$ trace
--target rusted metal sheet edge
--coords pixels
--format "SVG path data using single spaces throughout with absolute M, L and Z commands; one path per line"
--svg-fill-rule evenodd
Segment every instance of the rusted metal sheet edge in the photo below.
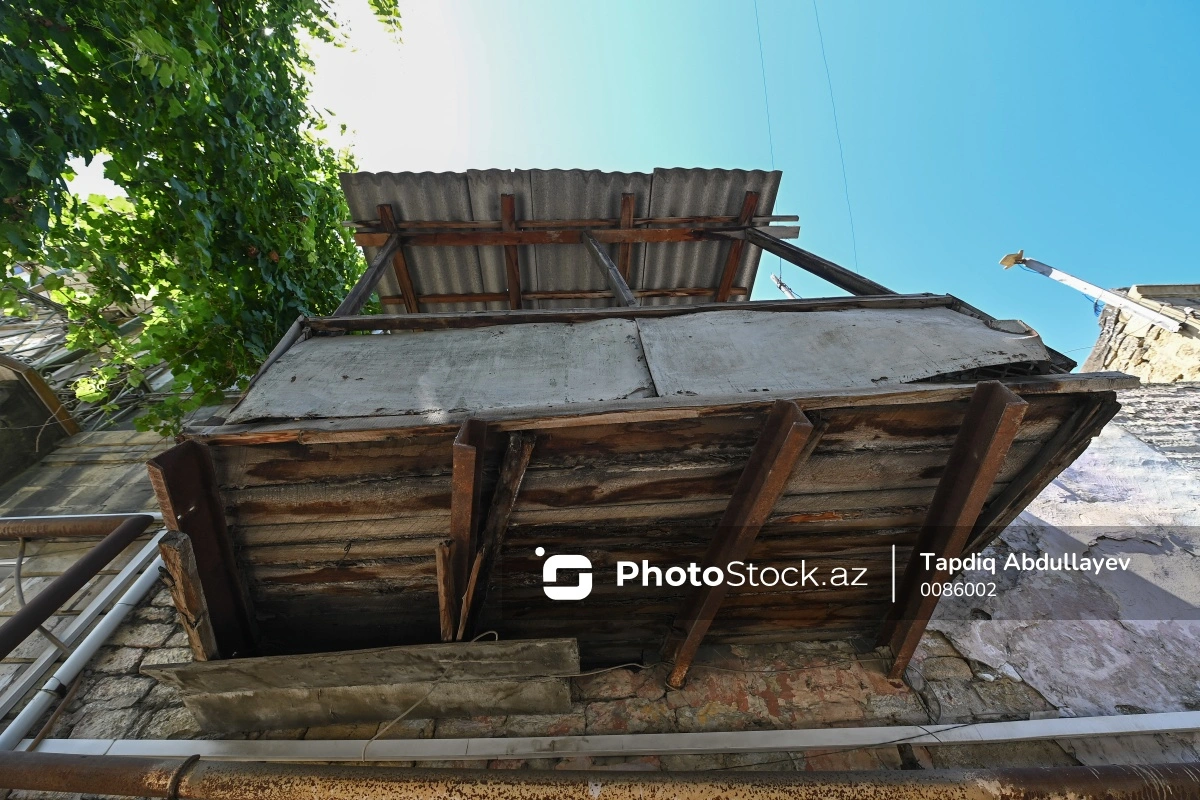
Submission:
M 777 401 L 794 401 L 805 411 L 866 406 L 957 401 L 968 398 L 977 384 L 913 384 L 890 387 L 855 387 L 839 390 L 822 389 L 798 392 L 782 392 L 755 398 L 741 394 L 702 397 L 661 397 L 556 406 L 517 407 L 487 411 L 486 421 L 496 431 L 544 430 L 565 427 L 686 419 L 762 410 Z M 373 440 L 388 431 L 423 429 L 455 429 L 467 418 L 480 415 L 476 410 L 416 415 L 299 420 L 253 423 L 192 429 L 185 434 L 187 438 L 216 445 L 299 441 L 306 442 Z M 1104 392 L 1136 388 L 1141 380 L 1117 371 L 1063 375 L 1031 376 L 1000 381 L 1012 391 L 1023 396 Z
M 520 797 L 526 800 L 569 800 L 673 798 L 680 800 L 716 797 L 756 799 L 853 797 L 858 798 L 1054 798 L 1195 797 L 1195 783 L 1200 780 L 1200 766 L 1189 764 L 1123 766 L 869 772 L 738 772 L 724 771 L 665 773 L 504 770 L 428 770 L 373 766 L 233 764 L 186 758 L 81 757 L 35 753 L 0 753 L 0 783 L 17 788 L 130 796 L 221 799 L 251 797 L 405 798 Z
M 492 758 L 528 758 L 584 755 L 600 757 L 762 752 L 795 752 L 814 749 L 829 750 L 879 747 L 901 743 L 935 746 L 1149 734 L 1200 732 L 1200 711 L 1158 713 L 980 723 L 758 731 L 493 738 L 378 740 L 368 743 L 367 761 L 412 760 L 468 760 Z M 179 756 L 198 754 L 212 759 L 259 761 L 362 761 L 368 740 L 161 740 L 45 739 L 37 752 L 86 755 Z

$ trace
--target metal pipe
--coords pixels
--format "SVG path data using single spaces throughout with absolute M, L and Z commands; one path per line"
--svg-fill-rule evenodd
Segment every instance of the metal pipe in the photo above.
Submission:
M 6 657 L 52 615 L 123 551 L 155 521 L 151 515 L 136 515 L 124 520 L 102 540 L 44 588 L 29 602 L 0 627 L 0 658 Z
M 139 516 L 152 516 L 136 514 L 98 514 L 94 515 L 74 515 L 11 517 L 0 517 L 0 540 L 58 538 L 93 537 L 108 536 L 119 524 Z
M 110 579 L 59 637 L 66 645 L 72 646 L 88 632 L 94 621 L 100 617 L 109 606 L 120 599 L 151 561 L 157 557 L 159 540 L 165 535 L 161 532 L 154 535 L 133 557 L 117 575 Z M 53 666 L 60 655 L 56 647 L 48 646 L 36 660 L 15 676 L 0 696 L 0 719 L 6 717 L 41 680 Z
M 328 800 L 421 798 L 425 800 L 520 797 L 524 800 L 638 800 L 728 797 L 761 800 L 843 797 L 979 800 L 1027 798 L 1195 798 L 1200 784 L 1200 766 L 1189 764 L 1048 768 L 866 772 L 568 772 L 529 770 L 428 770 L 388 767 L 207 762 L 190 759 L 164 759 L 109 756 L 70 756 L 35 753 L 0 753 L 0 785 L 7 788 L 57 792 L 205 800 L 227 800 L 316 797 Z
M 164 564 L 159 555 L 150 563 L 142 574 L 75 649 L 54 674 L 0 735 L 0 751 L 13 750 L 46 712 L 65 692 L 66 688 L 83 669 L 91 658 L 115 631 L 129 614 L 160 579 L 159 569 Z

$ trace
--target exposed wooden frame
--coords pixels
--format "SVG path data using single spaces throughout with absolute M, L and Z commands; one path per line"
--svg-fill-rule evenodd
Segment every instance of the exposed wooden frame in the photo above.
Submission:
M 736 239 L 730 242 L 729 249 L 716 295 L 717 302 L 723 302 L 728 301 L 745 243 L 745 239 Z M 738 218 L 739 225 L 748 225 L 753 216 L 759 202 L 759 193 L 752 191 L 747 191 L 745 195 L 742 208 Z
M 209 614 L 207 602 L 200 589 L 201 583 L 191 541 L 187 535 L 177 531 L 167 531 L 159 542 L 159 550 L 166 570 L 170 578 L 170 590 L 180 623 L 188 639 L 194 660 L 199 661 L 217 660 L 220 655 Z
M 393 256 L 400 250 L 402 241 L 399 232 L 390 234 L 383 234 L 387 238 L 381 243 L 381 248 L 366 270 L 336 310 L 334 316 L 349 316 L 357 314 L 375 290 L 385 270 L 391 262 Z
M 509 293 L 492 292 L 430 295 L 421 295 L 417 298 L 420 304 L 427 305 L 478 302 L 503 302 L 511 300 Z M 547 290 L 543 291 L 522 291 L 522 300 L 599 299 L 612 299 L 615 295 L 611 290 L 590 290 L 570 291 Z M 709 287 L 686 287 L 669 289 L 631 290 L 635 298 L 652 297 L 692 297 L 715 296 L 716 289 Z M 382 296 L 380 302 L 386 304 L 398 304 L 404 302 L 401 296 Z M 746 287 L 733 287 L 730 292 L 730 296 L 741 297 L 750 294 Z
M 796 466 L 812 452 L 820 438 L 820 432 L 793 401 L 778 401 L 773 404 L 704 559 L 704 568 L 715 566 L 726 569 L 731 561 L 745 560 L 760 530 L 770 514 Z M 705 586 L 695 591 L 675 621 L 664 650 L 665 659 L 674 665 L 666 683 L 673 688 L 681 688 L 697 651 L 729 589 L 723 582 L 716 586 Z
M 466 588 L 471 562 L 478 548 L 478 534 L 484 448 L 487 426 L 483 421 L 472 418 L 463 422 L 452 445 L 452 486 L 450 528 L 453 562 L 452 577 L 455 588 Z
M 13 357 L 0 353 L 0 369 L 10 371 L 26 384 L 50 414 L 53 419 L 67 436 L 79 433 L 81 429 L 76 421 L 38 371 L 33 367 Z
M 901 679 L 939 600 L 937 595 L 921 592 L 921 585 L 947 582 L 952 578 L 945 570 L 925 569 L 922 553 L 932 553 L 935 558 L 953 558 L 961 554 L 1018 431 L 1029 404 L 997 380 L 979 383 L 970 400 L 962 423 L 903 576 L 897 600 L 883 627 L 879 643 L 891 646 L 894 660 L 888 676 L 893 680 Z
M 628 307 L 637 306 L 638 302 L 619 270 L 605 250 L 590 233 L 584 232 L 581 235 L 595 264 L 602 270 L 609 285 L 621 305 Z
M 752 228 L 745 228 L 745 240 L 767 252 L 778 256 L 784 260 L 854 295 L 888 295 L 897 293 L 854 272 L 774 236 L 767 230 Z
M 507 296 L 510 309 L 516 310 L 522 308 L 522 292 L 518 250 L 517 245 L 509 245 L 504 247 L 504 252 L 507 286 Z M 501 231 L 511 232 L 516 230 L 515 203 L 515 196 L 511 194 L 501 194 Z
M 256 627 L 248 594 L 239 572 L 234 554 L 232 539 L 226 525 L 223 505 L 218 494 L 214 468 L 207 446 L 190 439 L 154 457 L 147 464 L 149 476 L 162 512 L 164 525 L 168 530 L 181 532 L 189 538 L 196 568 L 194 573 L 200 585 L 189 587 L 190 592 L 202 599 L 207 608 L 217 652 L 224 658 L 251 655 L 255 649 Z
M 501 467 L 498 482 L 480 538 L 481 545 L 475 558 L 464 594 L 456 638 L 460 641 L 474 625 L 483 602 L 492 564 L 501 550 L 511 514 L 536 442 L 536 435 L 528 432 L 512 432 L 509 436 L 507 449 Z
M 416 292 L 403 250 L 401 245 L 396 251 L 392 258 L 392 265 L 395 278 L 400 289 L 404 304 L 408 313 L 419 313 L 419 308 Z M 380 218 L 380 224 L 384 231 L 390 234 L 397 230 L 397 225 L 391 204 L 380 204 L 377 208 Z
M 454 552 L 455 546 L 453 542 L 441 542 L 435 548 L 435 562 L 438 597 L 440 638 L 444 642 L 449 642 L 454 640 L 458 610 L 457 596 L 455 582 Z
M 735 225 L 703 227 L 608 229 L 550 229 L 503 231 L 497 230 L 402 234 L 404 245 L 414 247 L 490 246 L 525 245 L 559 245 L 582 244 L 584 234 L 589 234 L 602 244 L 641 243 L 662 243 L 700 241 L 717 241 L 729 238 L 744 238 L 744 231 L 760 229 Z M 361 246 L 382 246 L 391 233 L 355 233 L 355 242 Z M 799 232 L 797 228 L 767 227 L 762 230 L 793 236 Z
M 618 228 L 629 229 L 634 228 L 635 195 L 631 193 L 622 193 Z M 628 283 L 630 276 L 630 266 L 632 250 L 632 243 L 623 243 L 619 245 L 617 265 L 622 278 Z

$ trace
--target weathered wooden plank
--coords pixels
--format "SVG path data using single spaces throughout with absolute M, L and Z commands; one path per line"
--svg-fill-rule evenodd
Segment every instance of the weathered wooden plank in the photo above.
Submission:
M 421 536 L 347 539 L 339 541 L 298 544 L 293 543 L 267 546 L 244 547 L 238 553 L 244 563 L 252 565 L 307 565 L 330 564 L 348 561 L 385 560 L 405 557 L 426 556 L 445 537 L 444 533 Z
M 415 288 L 402 246 L 396 248 L 395 252 L 392 258 L 392 266 L 395 278 L 402 294 L 402 301 L 408 313 L 413 314 L 419 313 L 419 305 Z M 381 228 L 390 235 L 398 229 L 392 206 L 388 204 L 382 204 L 376 207 L 380 217 Z
M 594 262 L 602 271 L 619 304 L 628 307 L 634 307 L 640 305 L 621 273 L 608 254 L 590 233 L 584 232 L 581 236 L 582 242 L 586 244 L 590 255 Z
M 444 540 L 449 532 L 449 509 L 445 513 L 434 515 L 394 515 L 380 518 L 339 521 L 312 521 L 259 525 L 243 525 L 233 528 L 234 544 L 247 553 L 259 550 L 269 550 L 274 547 L 332 547 L 342 550 L 349 543 L 353 549 L 375 542 L 382 548 L 394 540 L 396 547 L 404 548 L 416 543 L 433 539 Z M 428 552 L 429 547 L 424 547 L 421 552 Z
M 386 238 L 381 244 L 380 249 L 364 273 L 335 311 L 335 316 L 349 316 L 357 314 L 375 290 L 384 272 L 391 265 L 394 255 L 401 249 L 401 237 L 397 234 L 385 234 Z
M 506 245 L 504 249 L 508 301 L 510 309 L 517 310 L 522 309 L 522 291 L 518 247 L 514 245 Z M 515 197 L 511 194 L 502 194 L 500 199 L 501 217 L 501 230 L 509 232 L 516 230 L 515 207 Z
M 478 536 L 482 513 L 481 500 L 485 440 L 487 435 L 486 423 L 477 419 L 469 419 L 463 423 L 453 443 L 453 466 L 451 496 L 450 539 L 452 543 L 453 569 L 453 586 L 456 592 L 466 588 L 471 564 L 478 549 Z
M 435 547 L 436 578 L 438 599 L 440 637 L 443 642 L 450 642 L 454 640 L 460 608 L 456 585 L 456 569 L 454 549 L 458 546 L 455 542 L 448 543 L 442 542 Z
M 895 293 L 880 284 L 874 282 L 821 257 L 774 237 L 767 231 L 756 228 L 747 228 L 746 233 L 746 241 L 804 270 L 821 278 L 838 287 L 855 295 L 890 295 Z
M 951 577 L 942 569 L 925 570 L 921 553 L 932 553 L 938 558 L 954 558 L 960 554 L 1001 469 L 1028 403 L 998 382 L 984 382 L 979 385 L 968 407 L 962 428 L 931 504 L 925 524 L 904 573 L 897 601 L 885 624 L 881 640 L 891 647 L 895 659 L 888 676 L 896 681 L 901 678 L 939 599 L 935 595 L 922 596 L 920 584 L 942 582 Z
M 772 408 L 762 433 L 738 482 L 703 563 L 704 567 L 716 566 L 725 569 L 731 561 L 743 560 L 749 552 L 761 527 L 770 514 L 796 465 L 817 443 L 820 434 L 795 403 L 779 402 Z M 689 667 L 728 589 L 723 583 L 716 586 L 706 586 L 696 591 L 678 616 L 664 650 L 665 657 L 674 665 L 666 683 L 676 689 L 682 687 Z
M 557 245 L 581 244 L 583 235 L 592 235 L 603 244 L 630 243 L 662 243 L 710 241 L 724 234 L 742 236 L 744 230 L 760 230 L 736 225 L 695 228 L 684 227 L 664 228 L 599 229 L 592 230 L 560 229 L 502 231 L 471 231 L 403 234 L 403 241 L 406 246 L 419 247 Z M 384 246 L 389 233 L 355 233 L 355 242 L 361 246 Z M 798 235 L 798 228 L 782 226 L 764 226 L 762 230 L 788 238 Z
M 178 619 L 187 637 L 195 661 L 210 661 L 220 657 L 220 652 L 209 615 L 209 611 L 190 538 L 186 535 L 176 531 L 168 531 L 160 541 L 159 550 L 166 570 L 170 578 L 170 590 L 178 615 Z
M 735 239 L 730 242 L 729 247 L 715 299 L 719 302 L 725 302 L 729 299 L 731 290 L 741 258 L 745 243 L 745 239 Z M 758 192 L 748 191 L 745 195 L 743 203 L 738 219 L 738 225 L 749 225 L 758 204 L 759 196 Z
M 426 305 L 481 302 L 504 302 L 510 299 L 507 292 L 470 292 L 468 293 L 430 294 L 418 295 L 419 304 Z M 521 293 L 521 300 L 608 299 L 615 296 L 611 290 L 551 290 L 523 291 Z M 636 298 L 651 297 L 696 297 L 715 296 L 716 289 L 709 287 L 675 287 L 664 289 L 641 289 L 631 290 Z M 730 292 L 731 296 L 744 297 L 750 294 L 750 290 L 745 287 L 733 287 Z M 385 304 L 394 304 L 403 302 L 403 297 L 384 296 L 379 299 Z M 631 247 L 631 245 L 621 245 L 618 247 Z
M 201 586 L 191 589 L 206 599 L 209 615 L 218 650 L 223 657 L 244 656 L 253 653 L 256 634 L 253 612 L 234 554 L 231 539 L 217 492 L 213 466 L 205 446 L 193 441 L 186 441 L 150 460 L 147 469 L 168 530 L 180 531 L 190 538 Z
M 216 732 L 283 729 L 344 722 L 368 722 L 394 719 L 411 706 L 410 717 L 476 716 L 480 714 L 561 713 L 570 708 L 570 691 L 566 676 L 579 673 L 579 646 L 571 639 L 413 646 L 272 657 L 146 668 L 142 671 L 180 690 L 185 702 L 205 730 Z
M 469 628 L 478 617 L 478 607 L 484 600 L 487 578 L 496 555 L 502 548 L 510 517 L 536 442 L 536 435 L 513 433 L 510 437 L 498 480 L 481 536 L 481 546 L 474 560 L 464 595 L 456 638 L 461 641 Z
M 631 193 L 622 193 L 618 227 L 629 230 L 634 224 L 635 202 L 635 195 Z M 632 250 L 632 243 L 621 243 L 618 249 L 618 269 L 622 279 L 628 283 L 630 278 L 630 266 Z
M 739 219 L 736 215 L 704 215 L 698 216 L 663 217 L 641 217 L 632 219 L 632 225 L 625 225 L 622 218 L 555 219 L 550 220 L 524 219 L 518 220 L 517 228 L 522 230 L 576 228 L 597 228 L 683 226 L 702 226 L 706 225 L 727 226 L 737 223 Z M 502 228 L 498 220 L 471 220 L 459 221 L 437 220 L 399 220 L 396 225 L 405 232 L 426 231 L 496 230 Z M 758 215 L 751 220 L 757 226 L 763 226 L 775 222 L 795 222 L 799 220 L 798 215 Z M 344 223 L 349 227 L 355 228 L 357 233 L 378 233 L 376 224 L 379 220 Z

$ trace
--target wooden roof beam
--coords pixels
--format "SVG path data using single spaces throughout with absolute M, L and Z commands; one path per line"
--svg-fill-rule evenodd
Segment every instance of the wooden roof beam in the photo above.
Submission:
M 767 230 L 750 227 L 745 232 L 746 241 L 842 289 L 854 295 L 884 295 L 897 293 L 854 272 L 803 249 L 775 237 Z
M 744 247 L 745 239 L 736 239 L 730 242 L 729 249 L 716 295 L 716 302 L 725 302 L 729 299 L 730 293 Z M 738 218 L 739 227 L 748 225 L 753 216 L 758 204 L 759 196 L 758 192 L 748 191 L 745 195 L 742 208 Z
M 723 241 L 729 238 L 737 239 L 746 237 L 744 231 L 760 229 L 731 224 L 722 226 L 700 227 L 663 227 L 620 229 L 575 229 L 555 228 L 532 230 L 500 231 L 496 230 L 423 233 L 403 233 L 404 246 L 423 247 L 538 245 L 576 245 L 585 243 L 584 236 L 589 235 L 602 244 L 687 242 L 696 241 Z M 355 242 L 361 246 L 382 246 L 391 234 L 380 232 L 355 233 Z M 798 235 L 798 227 L 767 226 L 762 230 L 792 239 Z
M 451 512 L 450 521 L 450 567 L 447 579 L 455 591 L 450 595 L 453 599 L 450 632 L 451 640 L 456 632 L 459 610 L 459 597 L 457 593 L 467 586 L 471 563 L 478 548 L 478 537 L 483 461 L 487 425 L 483 421 L 472 418 L 463 422 L 452 446 Z
M 794 401 L 777 401 L 772 406 L 764 426 L 741 475 L 704 559 L 704 568 L 715 566 L 725 570 L 731 562 L 746 559 L 760 530 L 776 504 L 796 466 L 810 455 L 819 440 L 822 428 L 814 426 Z M 664 649 L 664 657 L 674 665 L 666 683 L 676 689 L 683 686 L 687 673 L 699 647 L 728 590 L 723 582 L 716 586 L 705 586 L 695 591 L 676 620 Z
M 619 227 L 623 229 L 629 229 L 633 228 L 635 205 L 635 195 L 631 193 L 622 193 L 619 222 Z M 628 283 L 630 274 L 630 263 L 633 244 L 626 242 L 619 245 L 617 266 L 622 278 Z
M 620 305 L 628 307 L 638 306 L 639 302 L 630 289 L 618 268 L 604 248 L 602 248 L 597 240 L 587 232 L 583 232 L 582 237 L 587 246 L 593 260 L 603 271 L 613 293 Z
M 497 220 L 396 220 L 397 228 L 405 232 L 430 231 L 500 230 L 503 224 Z M 622 217 L 614 218 L 517 220 L 517 230 L 526 230 L 550 228 L 571 228 L 596 229 L 625 227 Z M 630 227 L 665 226 L 732 225 L 737 223 L 738 217 L 734 215 L 714 216 L 660 217 L 632 218 Z M 759 215 L 752 218 L 751 225 L 762 226 L 777 223 L 798 222 L 798 215 Z M 342 224 L 360 233 L 378 233 L 382 219 L 347 222 Z
M 392 259 L 392 263 L 394 275 L 401 292 L 404 304 L 408 313 L 419 313 L 419 308 L 416 292 L 402 247 L 396 250 Z M 391 204 L 381 204 L 376 208 L 380 216 L 381 226 L 389 233 L 393 233 L 398 229 Z
M 504 251 L 507 286 L 507 296 L 510 309 L 517 310 L 522 308 L 522 293 L 518 249 L 517 245 L 506 245 Z M 516 230 L 515 205 L 515 196 L 511 194 L 501 194 L 501 231 L 511 232 Z
M 999 381 L 987 381 L 976 386 L 916 543 L 903 574 L 896 600 L 881 632 L 880 643 L 891 647 L 895 659 L 888 675 L 891 680 L 900 680 L 940 599 L 932 593 L 922 596 L 922 584 L 945 583 L 953 578 L 944 570 L 926 569 L 923 553 L 930 553 L 935 558 L 955 558 L 961 554 L 1018 431 L 1029 404 Z
M 418 301 L 424 305 L 430 305 L 475 302 L 505 302 L 508 298 L 507 293 L 495 292 L 427 295 L 418 295 Z M 522 291 L 523 300 L 580 299 L 609 299 L 615 296 L 611 290 L 594 290 L 564 291 Z M 632 290 L 634 297 L 699 297 L 715 295 L 716 289 L 709 287 L 683 287 L 668 289 L 646 289 Z M 746 287 L 734 287 L 730 292 L 730 296 L 745 296 L 750 293 Z M 379 299 L 385 304 L 394 304 L 403 301 L 401 297 L 384 296 Z
M 493 497 L 481 535 L 481 545 L 475 557 L 463 597 L 462 609 L 459 619 L 456 639 L 462 641 L 469 630 L 473 629 L 484 603 L 491 568 L 502 549 L 510 517 L 536 442 L 536 434 L 524 432 L 514 432 L 509 435 L 508 445 L 501 468 L 497 487 Z
M 381 248 L 366 270 L 333 314 L 337 316 L 351 316 L 357 314 L 375 290 L 385 270 L 392 261 L 393 256 L 401 250 L 401 236 L 397 233 L 381 234 L 387 238 L 380 243 Z

